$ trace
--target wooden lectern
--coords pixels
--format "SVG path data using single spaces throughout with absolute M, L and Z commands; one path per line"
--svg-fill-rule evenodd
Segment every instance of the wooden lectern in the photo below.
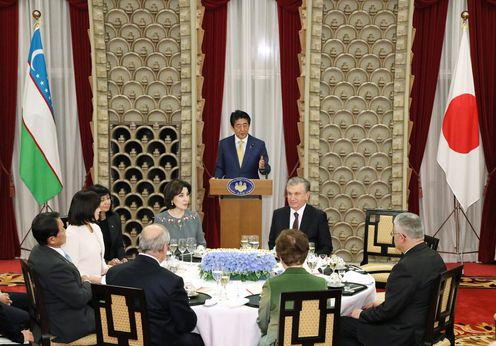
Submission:
M 218 179 L 212 178 L 209 180 L 210 186 L 210 195 L 220 196 L 220 217 L 221 221 L 220 236 L 221 248 L 240 248 L 240 243 L 241 235 L 258 235 L 262 246 L 262 202 L 261 195 L 272 195 L 272 180 L 260 179 L 250 179 L 254 185 L 254 189 L 249 195 L 243 196 L 237 196 L 229 191 L 228 186 L 231 179 Z

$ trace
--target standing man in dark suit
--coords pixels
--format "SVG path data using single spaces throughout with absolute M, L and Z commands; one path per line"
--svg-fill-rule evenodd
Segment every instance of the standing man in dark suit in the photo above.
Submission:
M 340 345 L 365 345 L 369 346 L 390 345 L 412 346 L 422 344 L 428 310 L 434 282 L 446 268 L 445 264 L 439 254 L 427 246 L 424 241 L 424 230 L 421 220 L 417 215 L 410 213 L 401 213 L 394 220 L 394 229 L 392 234 L 397 249 L 403 253 L 402 258 L 393 268 L 387 281 L 385 299 L 383 303 L 376 302 L 352 311 L 351 316 L 341 318 L 341 340 Z
M 306 234 L 310 242 L 314 242 L 316 253 L 321 254 L 328 254 L 332 253 L 332 243 L 326 214 L 325 212 L 307 204 L 310 197 L 310 184 L 308 180 L 300 177 L 293 177 L 288 180 L 286 187 L 286 195 L 289 206 L 282 207 L 274 211 L 270 231 L 268 244 L 270 249 L 274 247 L 276 238 L 283 229 L 298 229 Z
M 95 319 L 93 309 L 88 305 L 91 301 L 92 296 L 90 283 L 87 277 L 82 277 L 68 256 L 60 247 L 66 242 L 65 229 L 58 213 L 54 212 L 38 214 L 32 222 L 32 233 L 38 243 L 32 250 L 28 261 L 38 275 L 45 300 L 46 310 L 48 317 L 51 333 L 56 336 L 55 341 L 63 343 L 68 343 L 95 332 Z M 35 341 L 37 335 L 35 330 Z
M 166 344 L 173 346 L 202 346 L 203 342 L 200 335 L 191 332 L 196 325 L 197 319 L 195 312 L 190 308 L 187 294 L 184 288 L 183 279 L 159 265 L 166 257 L 169 240 L 169 234 L 165 227 L 159 224 L 152 224 L 144 228 L 139 236 L 139 246 L 140 252 L 135 260 L 113 267 L 106 274 L 106 284 L 141 288 L 145 291 L 145 295 L 149 316 L 151 340 L 151 345 L 158 346 Z
M 214 176 L 217 178 L 230 178 L 243 177 L 251 179 L 259 179 L 259 174 L 267 176 L 270 172 L 271 168 L 269 164 L 269 160 L 264 142 L 248 134 L 251 121 L 250 117 L 245 111 L 237 110 L 230 115 L 230 122 L 235 135 L 222 139 L 219 143 L 218 154 Z

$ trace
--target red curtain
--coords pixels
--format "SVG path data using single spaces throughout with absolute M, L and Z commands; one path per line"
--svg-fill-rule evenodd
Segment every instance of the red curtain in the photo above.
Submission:
M 88 34 L 89 26 L 89 17 L 87 0 L 68 0 L 70 8 L 71 28 L 72 44 L 74 67 L 76 92 L 80 134 L 84 164 L 86 173 L 84 185 L 88 186 L 92 185 L 91 169 L 93 165 L 93 139 L 91 130 L 92 112 L 92 93 L 89 80 L 92 72 L 91 51 L 90 42 Z
M 278 10 L 279 35 L 280 47 L 281 81 L 284 137 L 285 141 L 287 167 L 288 171 L 288 177 L 296 176 L 299 163 L 297 147 L 300 142 L 297 124 L 299 120 L 298 101 L 300 95 L 297 82 L 297 79 L 300 75 L 298 55 L 301 51 L 301 47 L 299 37 L 299 32 L 301 28 L 301 24 L 298 10 L 302 2 L 301 0 L 277 0 Z
M 486 188 L 481 223 L 478 260 L 484 263 L 494 262 L 496 243 L 496 214 L 494 210 L 496 203 L 496 181 L 495 177 L 496 163 L 496 98 L 496 48 L 494 42 L 496 35 L 496 0 L 469 0 L 468 4 L 469 12 L 469 27 L 471 51 L 475 89 L 478 107 L 480 128 L 486 164 L 489 174 Z
M 204 31 L 204 37 L 202 45 L 202 51 L 205 55 L 202 73 L 204 78 L 202 96 L 205 100 L 203 115 L 204 126 L 202 138 L 205 149 L 203 157 L 204 167 L 203 183 L 206 192 L 203 202 L 203 210 L 205 214 L 203 222 L 203 229 L 209 247 L 220 247 L 220 227 L 219 204 L 217 198 L 209 196 L 209 181 L 215 168 L 220 129 L 220 123 L 222 107 L 225 67 L 227 16 L 227 0 L 201 0 L 205 10 L 202 27 Z
M 18 0 L 0 0 L 0 32 L 2 36 L 0 40 L 0 74 L 0 89 L 2 93 L 0 100 L 0 108 L 2 111 L 2 121 L 0 141 L 0 259 L 10 259 L 20 255 L 20 248 L 13 204 L 14 188 L 11 169 L 12 165 L 13 146 L 15 133 L 17 93 L 18 51 Z
M 413 24 L 416 31 L 413 46 L 412 76 L 414 74 L 414 81 L 411 94 L 410 119 L 413 123 L 410 139 L 409 165 L 412 170 L 412 174 L 409 185 L 408 206 L 409 211 L 419 214 L 419 173 L 424 154 L 428 134 L 436 87 L 444 36 L 447 10 L 448 0 L 416 0 L 413 18 Z

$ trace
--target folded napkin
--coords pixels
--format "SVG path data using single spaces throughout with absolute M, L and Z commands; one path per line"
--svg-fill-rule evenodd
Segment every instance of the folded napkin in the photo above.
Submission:
M 371 275 L 367 274 L 361 274 L 354 271 L 349 271 L 344 274 L 344 277 L 345 281 L 350 282 L 358 283 L 366 285 L 370 285 L 375 283 L 374 279 Z
M 219 304 L 228 307 L 233 308 L 242 306 L 249 302 L 249 299 L 247 298 L 230 298 L 232 299 L 224 300 L 220 301 Z

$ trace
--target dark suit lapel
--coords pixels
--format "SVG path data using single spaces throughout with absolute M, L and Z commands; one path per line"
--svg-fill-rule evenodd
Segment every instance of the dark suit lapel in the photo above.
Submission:
M 239 160 L 238 160 L 236 144 L 235 135 L 231 135 L 233 136 L 229 137 L 227 149 L 228 151 L 228 155 L 225 156 L 230 157 L 234 160 L 236 166 L 240 169 L 239 164 Z
M 251 159 L 252 155 L 253 157 L 255 143 L 254 142 L 253 137 L 250 135 L 248 135 L 247 143 L 243 159 L 243 166 L 245 162 L 252 162 Z
M 286 206 L 283 215 L 284 219 L 282 221 L 282 229 L 289 229 L 290 227 L 289 223 L 290 221 L 290 216 L 291 208 Z
M 313 212 L 312 205 L 311 207 L 308 203 L 305 207 L 305 208 L 302 219 L 300 223 L 300 230 L 305 230 L 309 229 L 311 223 L 312 215 L 313 217 Z

